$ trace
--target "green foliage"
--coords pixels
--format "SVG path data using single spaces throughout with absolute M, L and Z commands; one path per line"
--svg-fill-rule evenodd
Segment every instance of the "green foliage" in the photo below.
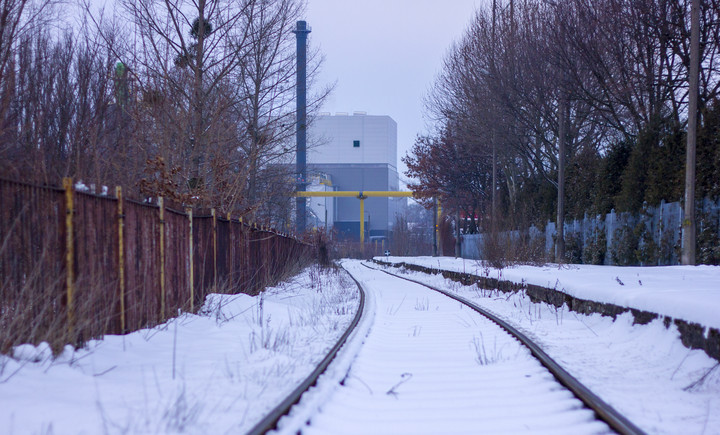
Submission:
M 620 193 L 622 189 L 622 175 L 626 168 L 635 142 L 627 141 L 622 141 L 611 146 L 609 150 L 598 167 L 599 173 L 597 177 L 597 194 L 594 200 L 594 208 L 597 213 L 602 214 L 606 214 L 616 207 L 615 203 L 615 199 Z
M 586 242 L 582 254 L 582 263 L 587 264 L 600 265 L 604 264 L 607 247 L 607 240 L 604 229 L 596 227 L 591 233 L 590 237 Z
M 642 266 L 651 265 L 657 265 L 659 254 L 659 249 L 658 245 L 655 241 L 653 236 L 647 225 L 641 221 L 634 229 L 635 236 L 638 242 L 638 246 L 635 250 L 635 261 Z
M 620 192 L 616 198 L 616 211 L 639 211 L 644 200 L 647 183 L 649 164 L 649 157 L 655 147 L 657 147 L 660 140 L 660 133 L 657 126 L 650 125 L 638 135 L 637 142 L 631 152 L 626 166 L 622 174 L 621 181 L 622 184 Z
M 627 224 L 625 224 L 616 229 L 613 235 L 610 252 L 613 263 L 622 266 L 633 265 L 637 263 L 636 251 L 638 246 L 638 238 L 632 226 Z
M 555 220 L 557 203 L 557 189 L 539 176 L 535 176 L 529 179 L 524 180 L 517 193 L 515 206 L 511 208 L 508 206 L 501 210 L 501 216 L 509 216 L 513 221 L 509 227 L 512 228 L 523 228 L 533 224 L 540 226 L 544 226 L 546 222 Z M 507 185 L 501 187 L 501 198 L 505 196 L 507 191 Z
M 565 262 L 569 264 L 578 264 L 582 263 L 582 254 L 583 252 L 582 237 L 575 233 L 566 233 L 565 236 Z
M 684 193 L 684 184 L 686 152 L 686 134 L 676 125 L 666 125 L 661 132 L 658 143 L 651 150 L 647 178 L 647 184 L 644 199 L 648 204 L 658 204 L 663 200 L 671 202 L 680 200 Z
M 657 265 L 661 254 L 661 248 L 655 240 L 650 224 L 652 216 L 646 213 L 645 207 L 636 225 L 626 223 L 615 230 L 610 249 L 610 253 L 612 260 L 615 264 L 623 266 L 632 265 Z
M 604 192 L 598 190 L 598 180 L 600 176 L 600 169 L 603 163 L 602 158 L 596 150 L 588 148 L 582 151 L 571 159 L 566 170 L 566 184 L 565 188 L 566 196 L 566 211 L 567 215 L 577 218 L 581 217 L 587 212 L 592 210 L 595 199 L 600 192 Z
M 720 265 L 720 231 L 717 215 L 713 216 L 707 213 L 701 213 L 698 217 L 699 223 L 698 227 L 699 231 L 697 235 L 697 264 Z
M 661 231 L 661 237 L 659 247 L 659 265 L 668 265 L 672 263 L 673 257 L 679 257 L 680 253 L 680 244 L 675 242 L 674 231 L 671 229 L 666 229 Z
M 702 198 L 706 197 L 715 198 L 720 198 L 720 100 L 715 100 L 710 107 L 703 114 L 703 124 L 699 129 L 698 133 L 696 178 L 697 182 L 696 190 L 697 198 Z

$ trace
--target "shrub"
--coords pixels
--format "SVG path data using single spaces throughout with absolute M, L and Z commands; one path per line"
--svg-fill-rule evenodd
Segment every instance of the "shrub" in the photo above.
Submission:
M 489 231 L 479 241 L 479 249 L 483 259 L 492 267 L 501 269 L 513 264 L 542 264 L 546 259 L 543 237 L 532 237 L 527 233 Z
M 698 224 L 699 231 L 697 235 L 697 264 L 720 265 L 720 228 L 718 228 L 718 220 L 716 216 L 713 220 L 711 215 L 707 213 L 702 213 L 698 215 L 699 226 Z
M 655 241 L 652 233 L 646 224 L 642 221 L 635 227 L 634 232 L 638 245 L 635 252 L 636 261 L 640 263 L 640 265 L 657 265 L 660 253 L 659 245 Z
M 583 249 L 582 256 L 582 260 L 584 264 L 600 265 L 604 264 L 607 248 L 607 238 L 604 229 L 596 227 L 593 230 Z
M 616 229 L 613 235 L 613 239 L 611 245 L 611 258 L 613 263 L 623 266 L 628 265 L 632 265 L 637 263 L 636 251 L 638 246 L 638 239 L 633 228 L 629 225 L 626 224 Z
M 577 264 L 582 263 L 582 257 L 583 249 L 582 238 L 578 234 L 574 233 L 567 233 L 565 236 L 565 259 L 566 263 L 571 264 Z

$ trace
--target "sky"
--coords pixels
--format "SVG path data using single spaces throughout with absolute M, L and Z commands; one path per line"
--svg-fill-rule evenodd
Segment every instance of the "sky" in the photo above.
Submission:
M 306 20 L 312 29 L 309 39 L 310 46 L 319 48 L 325 59 L 318 81 L 319 86 L 335 83 L 335 90 L 320 110 L 329 113 L 363 111 L 370 115 L 390 115 L 398 124 L 398 169 L 402 181 L 406 177 L 401 173 L 406 169 L 400 160 L 410 149 L 417 135 L 428 131 L 422 102 L 442 68 L 442 62 L 452 43 L 460 38 L 469 24 L 477 7 L 483 6 L 488 0 L 358 0 L 354 1 L 324 0 L 308 0 Z

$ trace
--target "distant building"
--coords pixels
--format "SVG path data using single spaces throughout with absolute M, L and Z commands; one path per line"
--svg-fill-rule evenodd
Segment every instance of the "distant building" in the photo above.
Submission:
M 335 190 L 346 191 L 397 191 L 399 187 L 397 168 L 397 124 L 391 117 L 368 115 L 363 112 L 355 112 L 354 114 L 338 113 L 334 116 L 327 113 L 320 114 L 315 120 L 310 129 L 311 145 L 308 149 L 307 161 L 309 178 L 322 173 Z M 367 198 L 365 202 L 365 219 L 366 241 L 369 237 L 388 236 L 392 229 L 397 212 L 401 212 L 405 203 L 405 198 Z M 333 207 L 333 219 L 332 226 L 341 238 L 359 239 L 360 207 L 359 200 L 354 198 L 333 198 L 327 202 Z M 311 207 L 318 207 L 324 201 L 316 201 L 321 198 L 311 198 Z M 307 189 L 311 190 L 312 183 Z
M 333 198 L 313 197 L 307 199 L 308 203 L 307 209 L 311 217 L 307 223 L 309 227 L 321 228 L 332 229 L 335 220 L 334 216 L 335 210 Z M 332 180 L 328 174 L 317 173 L 316 171 L 308 177 L 308 184 L 305 191 L 318 192 L 324 192 L 334 190 L 332 186 Z

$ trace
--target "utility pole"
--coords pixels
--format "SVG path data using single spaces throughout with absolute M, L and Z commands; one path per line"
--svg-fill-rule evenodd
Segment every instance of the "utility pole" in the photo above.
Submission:
M 496 200 L 497 190 L 497 137 L 495 131 L 495 122 L 491 129 L 492 153 L 492 184 L 491 207 L 491 220 L 492 230 L 495 231 L 496 225 L 496 218 L 497 202 Z M 496 35 L 496 0 L 493 0 L 492 5 L 492 32 L 493 50 L 491 53 L 491 66 L 492 74 L 496 74 L 495 65 L 494 47 L 497 46 Z M 493 110 L 493 114 L 497 116 L 498 110 Z M 496 107 L 493 100 L 493 109 Z
M 307 76 L 306 72 L 307 56 L 307 35 L 312 31 L 305 21 L 297 21 L 296 28 L 293 32 L 296 36 L 297 49 L 296 104 L 296 189 L 297 192 L 305 191 L 307 175 L 306 160 L 306 138 L 307 130 L 306 107 L 306 82 Z M 296 199 L 296 230 L 298 234 L 304 233 L 306 228 L 306 198 L 298 196 Z
M 462 257 L 462 244 L 460 224 L 461 224 L 459 207 L 456 211 L 456 236 L 455 253 L 455 257 L 458 258 Z
M 435 197 L 434 202 L 434 206 L 432 210 L 433 216 L 433 256 L 438 256 L 438 246 L 439 222 L 437 210 L 439 207 L 439 201 L 437 197 Z
M 558 263 L 564 262 L 565 252 L 564 227 L 565 191 L 565 162 L 567 134 L 567 97 L 563 87 L 560 93 L 559 109 L 558 142 L 558 188 L 556 226 L 557 226 L 556 255 L 555 261 Z
M 696 261 L 696 236 L 695 213 L 695 192 L 696 154 L 698 105 L 699 85 L 698 87 L 699 68 L 699 0 L 692 0 L 691 7 L 691 31 L 690 54 L 689 90 L 687 141 L 686 159 L 684 209 L 684 217 L 682 225 L 682 250 L 681 261 L 683 265 L 694 265 Z

